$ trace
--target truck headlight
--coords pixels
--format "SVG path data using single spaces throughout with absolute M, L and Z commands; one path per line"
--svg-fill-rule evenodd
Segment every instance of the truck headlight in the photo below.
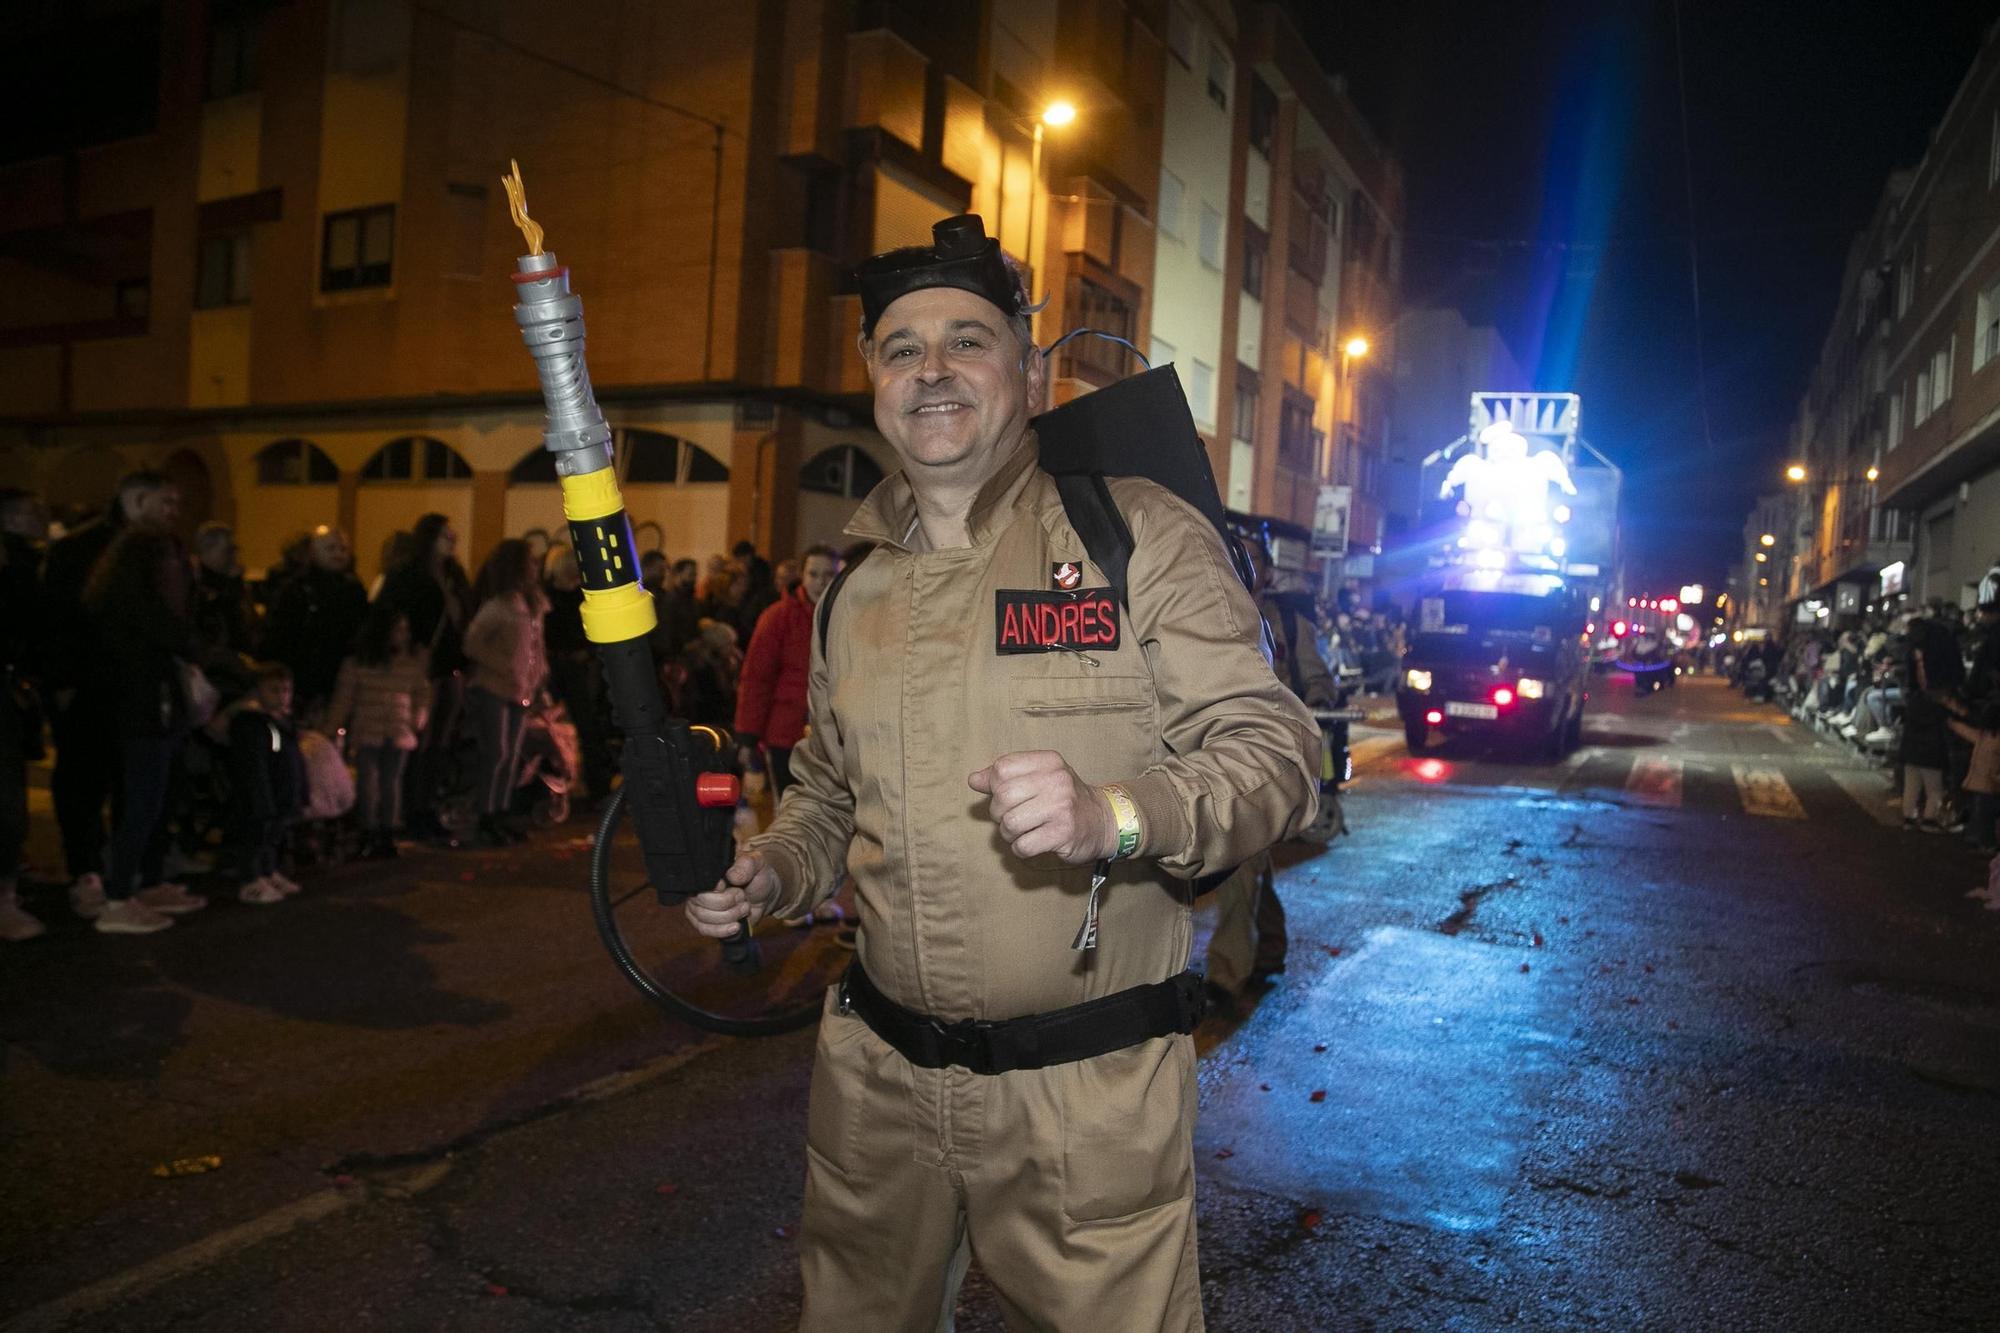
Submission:
M 1519 678 L 1516 684 L 1516 692 L 1521 699 L 1540 699 L 1544 697 L 1545 689 L 1545 683 L 1537 678 Z
M 1428 692 L 1432 687 L 1432 673 L 1426 670 L 1413 669 L 1406 671 L 1405 678 L 1408 688 L 1416 692 Z

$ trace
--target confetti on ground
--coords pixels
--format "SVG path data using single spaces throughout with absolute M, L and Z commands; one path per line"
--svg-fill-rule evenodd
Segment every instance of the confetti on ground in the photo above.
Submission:
M 151 1170 L 154 1176 L 160 1178 L 176 1178 L 203 1174 L 219 1169 L 223 1158 L 214 1154 L 178 1159 L 157 1165 Z
M 666 1183 L 656 1186 L 656 1194 L 663 1196 L 672 1196 L 678 1193 L 678 1184 Z
M 1519 967 L 1519 972 L 1525 974 L 1531 972 L 1531 966 L 1526 963 L 1522 963 Z
M 781 1239 L 789 1239 L 792 1233 L 789 1226 L 780 1225 L 774 1229 L 774 1236 Z
M 1260 1086 L 1260 1090 L 1266 1092 L 1271 1091 L 1272 1086 L 1268 1083 L 1262 1083 Z
M 1233 1148 L 1224 1147 L 1216 1151 L 1214 1155 L 1217 1160 L 1226 1160 L 1234 1156 Z
M 1302 1227 L 1308 1230 L 1316 1229 L 1322 1223 L 1322 1213 L 1316 1209 L 1307 1209 L 1302 1211 L 1299 1220 Z
M 487 1283 L 485 1290 L 487 1295 L 491 1297 L 504 1297 L 509 1295 L 509 1290 L 506 1286 L 495 1283 Z
M 1316 1043 L 1313 1049 L 1315 1053 L 1324 1053 L 1329 1049 L 1326 1043 Z
M 1323 1103 L 1326 1098 L 1326 1090 L 1322 1089 L 1317 1089 L 1312 1092 L 1309 1097 L 1309 1101 L 1313 1103 Z

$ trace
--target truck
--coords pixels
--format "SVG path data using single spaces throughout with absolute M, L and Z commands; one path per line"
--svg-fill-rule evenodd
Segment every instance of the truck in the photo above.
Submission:
M 1419 585 L 1413 638 L 1398 679 L 1398 709 L 1411 752 L 1421 750 L 1433 734 L 1473 734 L 1558 756 L 1579 743 L 1591 661 L 1590 644 L 1619 598 L 1619 470 L 1580 436 L 1581 402 L 1575 393 L 1473 392 L 1466 433 L 1423 461 L 1419 540 L 1430 555 Z

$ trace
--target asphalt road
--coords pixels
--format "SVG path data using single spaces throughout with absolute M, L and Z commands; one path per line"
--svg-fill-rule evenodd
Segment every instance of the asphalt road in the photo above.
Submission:
M 1240 1025 L 1204 1028 L 1198 1154 L 1205 1308 L 1213 1329 L 1876 1329 L 1994 1327 L 2000 1305 L 2000 917 L 1963 898 L 1986 869 L 1952 839 L 1902 832 L 1882 774 L 1708 679 L 1643 702 L 1601 684 L 1583 750 L 1556 767 L 1449 749 L 1408 757 L 1398 735 L 1366 735 L 1348 805 L 1353 834 L 1322 854 L 1295 848 L 1281 877 L 1293 936 L 1289 968 Z M 0 1326 L 93 1329 L 784 1329 L 797 1314 L 795 1251 L 810 1033 L 757 1041 L 709 1038 L 655 1014 L 615 975 L 588 925 L 579 827 L 508 853 L 435 853 L 310 877 L 303 898 L 268 910 L 223 903 L 156 938 L 104 938 L 74 924 L 0 954 Z M 975 1269 L 957 1326 L 1001 1327 Z M 219 1170 L 160 1180 L 155 1163 L 213 1153 Z

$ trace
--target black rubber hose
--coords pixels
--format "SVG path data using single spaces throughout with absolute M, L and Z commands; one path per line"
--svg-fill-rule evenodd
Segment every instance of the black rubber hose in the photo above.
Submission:
M 600 819 L 590 861 L 590 893 L 593 912 L 600 937 L 628 980 L 644 995 L 662 1009 L 706 1031 L 735 1036 L 755 1037 L 780 1035 L 807 1027 L 817 1019 L 823 1001 L 817 996 L 797 1007 L 776 1011 L 757 1018 L 742 1018 L 719 1014 L 700 1007 L 666 989 L 639 965 L 619 931 L 612 913 L 610 883 L 610 858 L 615 831 L 624 807 L 624 789 L 612 792 Z

